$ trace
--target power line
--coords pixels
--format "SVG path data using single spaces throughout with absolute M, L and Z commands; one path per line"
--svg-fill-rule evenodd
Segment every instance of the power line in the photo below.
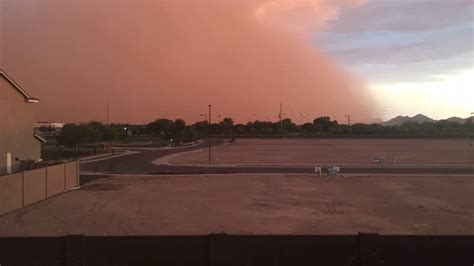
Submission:
M 351 124 L 351 115 L 348 114 L 344 116 L 347 118 L 347 125 L 350 126 Z
M 198 113 L 206 113 L 202 106 L 198 107 L 193 105 L 189 106 L 153 105 L 122 105 L 114 103 L 111 104 L 107 101 L 101 101 L 96 103 L 89 103 L 87 108 L 78 107 L 71 105 L 61 107 L 62 112 L 58 112 L 59 108 L 59 103 L 48 104 L 45 109 L 48 112 L 55 112 L 55 117 L 58 114 L 67 115 L 68 119 L 98 119 L 104 121 L 100 117 L 100 112 L 93 112 L 95 106 L 99 109 L 103 109 L 106 104 L 106 123 L 111 124 L 111 116 L 114 116 L 116 120 L 126 121 L 131 123 L 133 112 L 133 120 L 148 120 L 159 117 L 191 118 Z M 330 115 L 334 116 L 347 118 L 349 112 L 351 115 L 350 121 L 353 115 L 360 117 L 375 117 L 400 114 L 426 113 L 439 111 L 439 106 L 404 106 L 396 107 L 392 106 L 380 107 L 348 106 L 341 108 L 306 105 L 285 104 L 286 117 L 304 120 L 305 118 Z M 239 106 L 222 106 L 214 105 L 214 110 L 223 116 L 233 117 L 239 120 L 253 114 L 252 119 L 269 119 L 271 116 L 273 121 L 280 122 L 280 129 L 283 136 L 283 104 L 281 101 L 279 105 L 275 104 Z M 275 109 L 280 108 L 278 115 L 277 121 L 275 121 Z M 90 109 L 91 111 L 83 112 Z

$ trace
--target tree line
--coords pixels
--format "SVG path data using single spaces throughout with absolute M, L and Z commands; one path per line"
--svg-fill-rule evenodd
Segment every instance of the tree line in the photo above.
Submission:
M 125 141 L 130 137 L 151 136 L 159 138 L 168 143 L 177 143 L 188 142 L 207 137 L 211 135 L 215 137 L 228 137 L 232 138 L 247 137 L 344 137 L 352 136 L 359 137 L 474 137 L 474 121 L 469 118 L 465 124 L 447 121 L 429 122 L 424 123 L 408 122 L 398 126 L 384 126 L 380 124 L 370 124 L 358 123 L 351 125 L 340 124 L 328 116 L 315 118 L 312 123 L 306 123 L 299 126 L 290 119 L 284 119 L 280 122 L 260 121 L 258 120 L 244 124 L 235 124 L 231 118 L 225 118 L 221 121 L 210 125 L 207 121 L 200 121 L 189 125 L 182 119 L 171 120 L 167 119 L 158 119 L 145 125 L 116 124 L 106 125 L 100 122 L 93 122 L 78 124 L 65 124 L 58 138 L 59 144 L 69 146 L 81 144 L 91 144 L 103 142 L 120 140 Z

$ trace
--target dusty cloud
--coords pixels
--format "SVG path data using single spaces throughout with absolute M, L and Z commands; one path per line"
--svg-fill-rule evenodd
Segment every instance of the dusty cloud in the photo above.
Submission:
M 295 118 L 305 111 L 301 106 L 311 106 L 311 117 L 324 114 L 345 115 L 348 109 L 369 108 L 374 105 L 363 83 L 346 72 L 307 40 L 279 29 L 272 30 L 258 22 L 255 17 L 255 2 L 237 1 L 169 1 L 103 2 L 87 3 L 82 1 L 64 2 L 42 0 L 11 2 L 7 5 L 4 30 L 9 41 L 5 43 L 6 71 L 41 101 L 38 118 L 65 121 L 104 120 L 106 103 L 110 103 L 111 122 L 146 122 L 158 117 L 183 118 L 189 121 L 202 119 L 199 114 L 206 111 L 208 103 L 213 105 L 216 115 L 229 116 L 240 122 L 256 119 L 276 119 L 280 101 L 296 107 L 285 109 L 286 116 Z

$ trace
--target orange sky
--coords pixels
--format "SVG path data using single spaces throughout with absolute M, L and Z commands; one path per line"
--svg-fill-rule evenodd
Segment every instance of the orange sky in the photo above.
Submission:
M 208 1 L 132 1 L 62 1 L 33 0 L 2 2 L 2 27 L 5 40 L 2 44 L 3 60 L 1 67 L 34 96 L 41 99 L 36 119 L 70 122 L 97 120 L 105 121 L 107 101 L 110 106 L 110 118 L 112 122 L 124 122 L 143 123 L 162 117 L 175 118 L 179 117 L 191 122 L 202 119 L 199 114 L 207 111 L 207 104 L 213 104 L 214 115 L 229 116 L 240 122 L 257 119 L 276 120 L 280 101 L 284 104 L 285 115 L 297 121 L 310 120 L 319 115 L 337 116 L 340 121 L 352 110 L 370 110 L 375 106 L 363 83 L 345 72 L 301 35 L 262 21 L 255 13 L 262 2 Z M 368 117 L 357 117 L 360 122 Z M 328 19 L 336 19 L 334 14 Z

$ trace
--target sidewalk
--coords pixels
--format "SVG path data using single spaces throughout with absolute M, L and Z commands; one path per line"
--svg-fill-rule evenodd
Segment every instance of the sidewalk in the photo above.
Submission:
M 95 162 L 108 159 L 110 158 L 114 158 L 118 157 L 125 156 L 132 154 L 138 153 L 141 151 L 123 150 L 118 150 L 112 153 L 108 153 L 91 156 L 82 158 L 78 161 L 81 163 L 88 163 Z

